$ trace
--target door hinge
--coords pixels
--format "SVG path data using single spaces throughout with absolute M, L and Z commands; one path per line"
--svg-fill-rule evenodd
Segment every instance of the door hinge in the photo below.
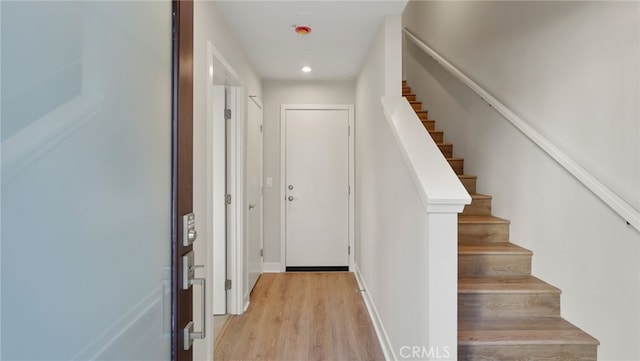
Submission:
M 352 187 L 348 186 L 348 193 L 350 196 L 351 192 L 351 188 Z
M 263 133 L 263 125 L 260 125 L 260 133 Z
M 231 194 L 227 194 L 225 198 L 225 203 L 226 205 L 230 205 L 232 202 L 232 198 Z
M 351 248 L 349 245 L 348 247 L 348 254 L 349 256 L 351 252 Z
M 225 109 L 225 115 L 224 113 L 225 120 L 228 120 L 232 118 L 232 113 L 231 109 Z
M 263 249 L 260 249 L 260 257 L 264 257 L 264 254 Z
M 231 290 L 232 286 L 232 281 L 229 279 L 228 278 L 225 282 L 225 290 Z
M 348 129 L 348 135 L 350 135 L 351 131 L 350 132 L 351 128 L 349 124 Z

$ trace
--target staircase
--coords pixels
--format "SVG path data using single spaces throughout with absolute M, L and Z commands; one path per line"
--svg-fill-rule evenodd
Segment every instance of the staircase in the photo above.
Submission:
M 443 132 L 436 130 L 435 121 L 428 118 L 428 114 L 403 80 L 403 93 L 465 187 L 472 197 L 472 203 L 466 206 L 458 218 L 458 360 L 578 360 L 582 361 L 597 360 L 597 340 L 560 317 L 560 290 L 531 275 L 531 264 L 532 252 L 509 242 L 510 221 L 493 216 L 491 207 L 492 197 L 476 191 L 476 176 L 464 174 L 464 158 L 453 157 L 453 144 L 445 143 Z

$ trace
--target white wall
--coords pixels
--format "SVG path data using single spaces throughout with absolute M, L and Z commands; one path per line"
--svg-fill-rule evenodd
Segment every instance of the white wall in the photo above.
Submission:
M 514 111 L 557 146 L 635 207 L 640 209 L 640 123 L 639 100 L 640 54 L 640 4 L 636 2 L 429 2 L 413 1 L 406 8 L 403 21 L 405 26 Z M 465 157 L 465 170 L 479 175 L 478 190 L 494 196 L 494 214 L 511 219 L 511 241 L 534 250 L 533 273 L 562 289 L 562 315 L 600 340 L 599 360 L 636 360 L 640 358 L 640 235 L 511 125 L 493 111 L 473 93 L 408 43 L 404 55 L 404 70 L 409 83 L 454 147 L 455 155 Z
M 194 6 L 194 209 L 197 219 L 198 239 L 195 244 L 196 256 L 196 264 L 206 265 L 205 270 L 198 270 L 197 276 L 201 277 L 200 271 L 207 274 L 207 285 L 212 285 L 212 266 L 210 257 L 212 239 L 213 235 L 208 233 L 205 227 L 205 219 L 214 216 L 207 213 L 205 196 L 206 192 L 206 157 L 207 85 L 208 74 L 207 41 L 210 41 L 237 73 L 244 83 L 244 98 L 248 95 L 257 95 L 260 99 L 262 95 L 261 80 L 230 29 L 215 1 L 195 1 Z M 196 341 L 194 345 L 194 360 L 211 360 L 213 350 L 212 319 L 209 318 L 207 342 Z M 207 315 L 212 315 L 211 297 L 207 298 Z
M 427 241 L 429 232 L 427 217 L 421 198 L 383 113 L 380 97 L 384 95 L 401 96 L 401 66 L 399 62 L 401 48 L 400 17 L 388 17 L 379 31 L 364 63 L 356 84 L 356 261 L 360 275 L 366 287 L 366 294 L 377 311 L 377 318 L 388 339 L 389 357 L 402 358 L 402 346 L 455 348 L 455 345 L 426 345 L 429 339 L 428 318 L 429 273 Z
M 314 80 L 295 81 L 281 80 L 264 80 L 264 87 L 264 176 L 273 178 L 273 188 L 265 188 L 264 195 L 264 257 L 265 267 L 271 270 L 279 270 L 280 261 L 280 191 L 281 187 L 280 180 L 281 169 L 280 152 L 281 148 L 280 115 L 281 104 L 355 104 L 355 89 L 353 80 L 318 81 Z

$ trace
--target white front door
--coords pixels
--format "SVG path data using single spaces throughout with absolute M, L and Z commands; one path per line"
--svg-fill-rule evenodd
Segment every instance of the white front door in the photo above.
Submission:
M 349 120 L 350 114 L 348 109 L 284 109 L 285 161 L 285 231 L 286 267 L 349 267 Z

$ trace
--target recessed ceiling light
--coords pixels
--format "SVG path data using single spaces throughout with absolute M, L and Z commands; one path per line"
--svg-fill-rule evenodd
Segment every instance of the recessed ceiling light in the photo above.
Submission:
M 306 73 L 308 73 L 312 71 L 311 67 L 307 66 L 304 66 L 301 70 Z

